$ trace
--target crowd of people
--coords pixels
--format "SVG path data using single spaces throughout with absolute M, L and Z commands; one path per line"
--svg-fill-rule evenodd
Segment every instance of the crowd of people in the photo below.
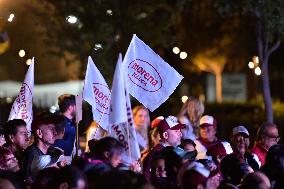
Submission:
M 86 153 L 76 154 L 76 129 L 74 121 L 76 111 L 74 95 L 62 95 L 57 99 L 61 114 L 53 114 L 46 112 L 41 112 L 34 117 L 31 127 L 31 133 L 28 132 L 25 121 L 19 119 L 9 120 L 1 127 L 0 134 L 0 189 L 20 189 L 24 188 L 45 189 L 66 189 L 109 188 L 174 189 L 225 189 L 229 188 L 252 189 L 277 189 L 284 188 L 284 146 L 278 143 L 280 138 L 277 127 L 274 123 L 264 123 L 258 128 L 257 139 L 254 145 L 250 145 L 250 133 L 244 125 L 237 125 L 232 129 L 230 142 L 217 137 L 217 120 L 211 115 L 204 115 L 204 105 L 198 98 L 190 97 L 181 109 L 180 113 L 176 116 L 159 116 L 151 121 L 148 109 L 143 106 L 138 106 L 133 109 L 133 117 L 141 158 L 129 165 L 122 162 L 123 145 L 116 139 L 109 136 L 105 133 L 98 138 L 98 124 L 92 124 L 87 135 L 87 146 Z

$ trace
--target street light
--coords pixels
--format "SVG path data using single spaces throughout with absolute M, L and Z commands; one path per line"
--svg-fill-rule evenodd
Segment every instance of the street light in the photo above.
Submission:
M 78 18 L 76 16 L 70 15 L 68 16 L 67 16 L 66 20 L 71 24 L 75 24 L 78 20 Z
M 26 65 L 31 65 L 32 61 L 31 59 L 27 59 L 26 61 Z
M 24 50 L 20 50 L 19 52 L 19 56 L 22 57 L 26 56 L 25 55 L 25 51 Z
M 251 69 L 254 69 L 254 73 L 258 76 L 261 75 L 261 70 L 259 66 L 259 57 L 257 56 L 253 56 L 252 59 L 253 60 L 248 63 L 248 67 Z
M 185 52 L 181 52 L 180 55 L 181 60 L 182 59 L 186 59 L 187 57 L 187 53 Z
M 175 47 L 172 49 L 173 53 L 178 54 L 180 53 L 180 49 L 177 47 Z
M 12 22 L 15 15 L 12 13 L 9 15 L 8 21 L 11 22 Z
M 254 71 L 256 75 L 259 75 L 257 76 L 261 75 L 261 71 L 260 67 L 256 67 Z
M 184 104 L 188 99 L 188 96 L 182 96 L 181 100 Z

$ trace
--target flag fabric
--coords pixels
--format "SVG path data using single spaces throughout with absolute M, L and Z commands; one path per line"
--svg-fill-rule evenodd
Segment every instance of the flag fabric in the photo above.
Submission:
M 142 103 L 146 107 L 151 111 L 153 111 L 169 98 L 170 94 L 171 95 L 184 77 L 168 64 L 148 46 L 134 34 L 124 58 L 123 63 L 125 67 L 128 81 L 129 93 Z
M 27 125 L 27 129 L 30 133 L 31 129 L 31 125 L 33 118 L 33 112 L 32 107 L 33 103 L 32 98 L 33 100 L 34 86 L 34 58 L 33 58 L 28 70 L 26 74 L 24 82 L 22 84 L 20 91 L 13 104 L 10 113 L 8 120 L 17 119 L 21 119 L 25 121 Z
M 91 57 L 88 57 L 88 62 L 86 74 L 84 83 L 83 92 L 83 99 L 89 103 L 92 107 L 93 118 L 104 130 L 108 131 L 109 123 L 110 107 L 109 109 L 110 97 L 110 91 L 108 86 L 106 82 L 101 74 L 95 65 Z
M 135 128 L 134 128 L 132 112 L 131 105 L 126 83 L 126 79 L 122 65 L 122 58 L 120 53 L 119 56 L 116 67 L 113 80 L 111 95 L 111 100 L 110 105 L 111 109 L 110 114 L 110 126 L 111 124 L 110 135 L 117 139 L 122 143 L 124 151 L 122 157 L 122 162 L 128 165 L 132 163 L 140 158 L 140 152 L 137 140 Z

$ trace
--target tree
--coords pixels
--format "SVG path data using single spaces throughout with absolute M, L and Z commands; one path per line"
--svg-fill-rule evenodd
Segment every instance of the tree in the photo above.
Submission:
M 249 18 L 251 18 L 255 29 L 256 42 L 257 50 L 259 58 L 261 64 L 262 76 L 262 86 L 264 101 L 266 116 L 266 120 L 269 122 L 273 122 L 273 117 L 272 100 L 270 91 L 269 76 L 269 72 L 268 67 L 270 55 L 279 48 L 284 32 L 284 0 L 272 0 L 274 1 L 266 0 L 243 0 L 239 1 L 221 0 L 216 0 L 215 4 L 221 14 L 227 16 L 231 16 L 237 12 L 245 15 Z

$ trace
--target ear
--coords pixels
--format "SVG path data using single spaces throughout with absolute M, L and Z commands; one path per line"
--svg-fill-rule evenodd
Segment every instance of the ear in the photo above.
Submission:
M 166 132 L 165 131 L 162 135 L 164 139 L 168 139 L 168 133 Z
M 109 159 L 110 157 L 110 152 L 106 151 L 103 153 L 106 159 Z
M 9 138 L 11 142 L 14 142 L 14 136 L 13 135 L 9 135 Z
M 59 189 L 68 189 L 68 183 L 66 182 L 64 182 L 59 185 Z
M 39 128 L 38 130 L 37 128 L 36 133 L 40 139 L 41 137 L 42 139 L 42 135 L 43 135 L 41 130 Z

